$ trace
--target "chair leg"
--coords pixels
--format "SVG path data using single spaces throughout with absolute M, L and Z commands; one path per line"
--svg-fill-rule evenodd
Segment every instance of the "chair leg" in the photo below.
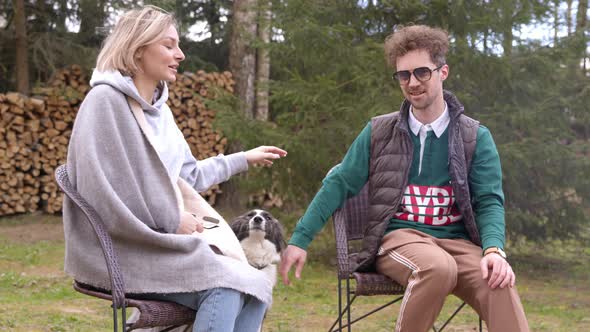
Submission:
M 347 311 L 349 308 L 350 304 L 349 300 L 344 310 L 342 307 L 342 299 L 344 295 L 342 291 L 343 286 L 342 284 L 342 280 L 339 276 L 338 283 L 338 317 L 334 322 L 330 328 L 329 330 L 330 332 L 335 331 L 342 331 L 342 328 L 348 326 L 346 325 L 342 326 L 342 320 L 344 315 Z M 338 329 L 334 331 L 334 327 L 338 324 Z M 349 291 L 348 288 L 347 291 Z
M 122 330 L 126 332 L 127 332 L 126 312 L 126 310 L 125 303 L 124 305 L 123 303 L 122 310 Z
M 338 281 L 338 316 L 337 318 L 332 325 L 329 330 L 330 332 L 335 331 L 341 331 L 343 326 L 342 325 L 342 318 L 346 309 L 342 310 L 342 296 L 343 298 L 342 289 L 343 285 L 342 284 L 342 280 L 339 276 Z M 334 331 L 334 327 L 338 324 L 338 329 Z
M 347 280 L 347 304 L 343 310 L 342 307 L 342 303 L 341 299 L 343 294 L 342 293 L 342 285 L 341 280 L 339 280 L 338 291 L 338 307 L 338 316 L 337 320 L 333 323 L 329 330 L 330 332 L 341 331 L 344 326 L 350 332 L 351 330 L 351 325 L 360 320 L 388 306 L 397 302 L 404 298 L 401 296 L 388 303 L 385 304 L 376 309 L 361 316 L 351 321 L 351 307 L 356 298 L 356 294 L 351 300 L 350 297 L 350 287 L 349 280 Z M 438 330 L 434 325 L 432 328 L 434 332 L 441 332 L 462 309 L 466 304 L 464 301 L 453 313 Z M 342 318 L 346 312 L 347 317 L 346 324 L 343 326 L 342 323 Z M 479 332 L 483 332 L 482 321 L 479 317 Z M 338 322 L 338 329 L 334 331 L 334 329 L 334 328 Z
M 346 281 L 346 286 L 347 306 L 347 328 L 348 332 L 352 331 L 351 330 L 351 306 L 350 293 L 351 295 L 350 288 L 350 278 L 347 278 Z
M 350 326 L 351 325 L 355 323 L 360 320 L 364 319 L 364 318 L 385 308 L 403 299 L 403 296 L 401 296 L 397 298 L 385 304 L 384 304 L 377 308 L 357 318 L 350 322 Z M 353 302 L 354 300 L 356 298 L 353 298 Z
M 112 331 L 117 332 L 118 330 L 118 314 L 117 309 L 114 305 L 112 306 L 113 310 L 113 318 L 114 330 Z
M 342 320 L 345 314 L 348 314 L 348 312 L 356 298 L 356 296 L 354 296 L 350 301 L 343 309 L 339 309 L 339 315 L 337 319 L 334 322 L 328 331 L 331 332 L 342 331 L 344 327 L 345 328 L 349 328 L 349 327 L 352 323 L 356 322 L 356 320 L 352 321 L 349 325 L 346 321 L 344 325 L 342 324 Z M 338 329 L 335 329 L 336 324 L 338 323 L 340 322 Z
M 395 299 L 371 311 L 366 313 L 361 316 L 357 317 L 349 322 L 349 323 L 342 326 L 343 327 L 350 329 L 353 324 L 379 311 L 403 299 L 403 296 L 400 296 Z M 349 311 L 356 299 L 356 295 L 351 299 L 349 304 L 345 307 L 341 313 L 339 318 L 341 318 L 348 309 Z M 342 328 L 334 329 L 337 322 L 337 319 L 332 325 L 328 331 L 331 332 L 342 331 Z
M 435 330 L 437 329 L 433 326 L 433 330 L 436 332 L 441 332 L 450 322 L 456 315 L 466 304 L 464 301 L 454 312 L 445 322 L 439 330 Z
M 338 314 L 338 319 L 339 331 L 343 330 L 342 329 L 342 280 L 339 276 L 338 285 L 338 307 L 339 305 Z
M 338 283 L 338 316 L 331 326 L 328 331 L 330 332 L 343 331 L 343 328 L 345 328 L 350 332 L 352 324 L 397 302 L 404 298 L 401 296 L 369 312 L 363 315 L 352 320 L 351 315 L 351 310 L 353 302 L 355 301 L 357 296 L 355 294 L 351 299 L 351 294 L 352 294 L 350 286 L 350 280 L 348 277 L 346 280 L 346 305 L 342 309 L 343 303 L 342 299 L 344 295 L 343 290 L 342 280 L 339 276 Z M 346 320 L 344 325 L 341 323 L 346 313 Z M 335 328 L 338 323 L 338 327 L 336 330 Z

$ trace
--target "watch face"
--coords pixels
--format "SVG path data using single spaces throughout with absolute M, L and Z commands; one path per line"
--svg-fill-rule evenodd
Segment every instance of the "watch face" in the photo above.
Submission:
M 506 259 L 506 254 L 502 249 L 498 248 L 497 251 L 498 254 L 502 257 Z

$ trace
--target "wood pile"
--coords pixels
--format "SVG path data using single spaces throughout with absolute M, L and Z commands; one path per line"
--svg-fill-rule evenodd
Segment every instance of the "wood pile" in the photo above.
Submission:
M 57 71 L 49 82 L 47 87 L 36 92 L 44 95 L 46 106 L 43 118 L 41 122 L 42 132 L 40 136 L 39 148 L 43 172 L 39 180 L 41 184 L 41 197 L 42 207 L 45 212 L 52 213 L 61 211 L 62 203 L 62 196 L 54 179 L 54 172 L 57 167 L 67 161 L 67 148 L 75 117 L 85 95 L 90 90 L 89 79 L 80 66 L 74 64 L 73 66 Z
M 248 202 L 249 206 L 261 208 L 263 209 L 280 208 L 283 206 L 283 202 L 282 198 L 271 190 L 264 189 L 256 193 L 249 195 Z
M 41 121 L 45 107 L 44 100 L 27 97 L 17 93 L 7 93 L 6 95 L 0 94 L 0 215 L 4 215 L 36 211 L 38 207 L 41 182 L 37 180 L 42 171 L 42 166 L 38 143 L 41 132 Z
M 275 177 L 276 173 L 268 170 L 268 166 L 258 165 L 254 165 L 252 170 L 249 172 L 248 177 L 250 176 L 266 178 L 270 183 L 264 187 L 256 190 L 248 195 L 248 206 L 255 208 L 259 208 L 268 210 L 272 208 L 283 208 L 283 199 L 278 193 L 277 184 L 281 182 L 279 178 Z M 271 179 L 268 179 L 269 175 Z M 262 181 L 267 183 L 267 181 Z
M 14 93 L 0 94 L 0 215 L 7 215 L 16 213 L 31 212 L 41 209 L 49 213 L 61 212 L 62 196 L 54 179 L 54 169 L 66 162 L 68 144 L 77 111 L 86 93 L 90 90 L 88 77 L 80 66 L 75 65 L 57 72 L 46 87 L 34 89 L 34 93 L 40 97 L 30 98 Z M 220 131 L 213 129 L 212 124 L 216 112 L 205 107 L 205 99 L 214 99 L 219 88 L 232 93 L 234 82 L 229 72 L 219 73 L 207 73 L 200 71 L 196 73 L 177 74 L 177 82 L 170 85 L 170 97 L 168 103 L 174 114 L 176 122 L 183 133 L 195 157 L 200 160 L 225 152 L 227 140 Z M 202 194 L 211 205 L 215 203 L 217 195 L 221 193 L 220 188 L 216 186 Z

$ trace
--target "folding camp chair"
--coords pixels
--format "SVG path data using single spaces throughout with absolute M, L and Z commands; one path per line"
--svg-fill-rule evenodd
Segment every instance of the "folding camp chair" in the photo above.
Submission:
M 114 332 L 118 330 L 117 315 L 120 308 L 122 313 L 121 331 L 130 331 L 140 328 L 158 327 L 165 326 L 169 327 L 161 332 L 168 331 L 179 326 L 192 323 L 195 318 L 196 312 L 190 308 L 171 302 L 148 300 L 140 300 L 127 297 L 121 271 L 116 252 L 113 247 L 111 238 L 104 228 L 102 220 L 95 210 L 73 187 L 68 178 L 66 165 L 62 165 L 54 171 L 57 183 L 67 196 L 83 211 L 96 234 L 102 248 L 111 282 L 111 291 L 100 289 L 75 281 L 73 286 L 76 291 L 112 302 Z M 127 307 L 136 307 L 140 313 L 138 320 L 127 324 L 126 311 Z
M 404 287 L 384 275 L 375 272 L 369 273 L 352 271 L 352 264 L 360 250 L 360 243 L 363 239 L 368 212 L 368 185 L 367 183 L 357 195 L 348 199 L 340 209 L 336 210 L 332 217 L 334 223 L 337 253 L 338 269 L 338 317 L 328 331 L 340 331 L 344 328 L 351 332 L 351 325 L 401 300 L 405 291 Z M 373 296 L 376 295 L 386 295 L 395 296 L 392 300 L 372 310 L 353 319 L 351 317 L 351 308 L 353 303 L 358 296 Z M 438 332 L 442 331 L 466 304 L 464 301 L 443 324 L 440 328 L 433 327 L 433 331 Z M 482 322 L 479 318 L 479 331 L 482 332 Z M 355 286 L 351 286 L 351 279 L 355 279 Z

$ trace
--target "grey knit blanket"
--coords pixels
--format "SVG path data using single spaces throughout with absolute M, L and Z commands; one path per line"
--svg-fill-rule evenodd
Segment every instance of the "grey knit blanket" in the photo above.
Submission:
M 267 303 L 271 303 L 272 283 L 263 273 L 238 260 L 215 254 L 204 240 L 192 235 L 176 235 L 180 217 L 179 206 L 173 185 L 179 179 L 171 179 L 153 147 L 148 142 L 132 113 L 125 96 L 117 90 L 107 85 L 98 85 L 91 90 L 81 106 L 76 119 L 68 151 L 68 176 L 81 195 L 96 209 L 113 240 L 122 270 L 127 292 L 136 293 L 167 293 L 199 291 L 216 287 L 231 288 L 254 296 Z M 66 247 L 65 260 L 65 270 L 78 281 L 106 289 L 110 289 L 107 269 L 99 243 L 83 213 L 72 201 L 66 198 L 63 212 Z

